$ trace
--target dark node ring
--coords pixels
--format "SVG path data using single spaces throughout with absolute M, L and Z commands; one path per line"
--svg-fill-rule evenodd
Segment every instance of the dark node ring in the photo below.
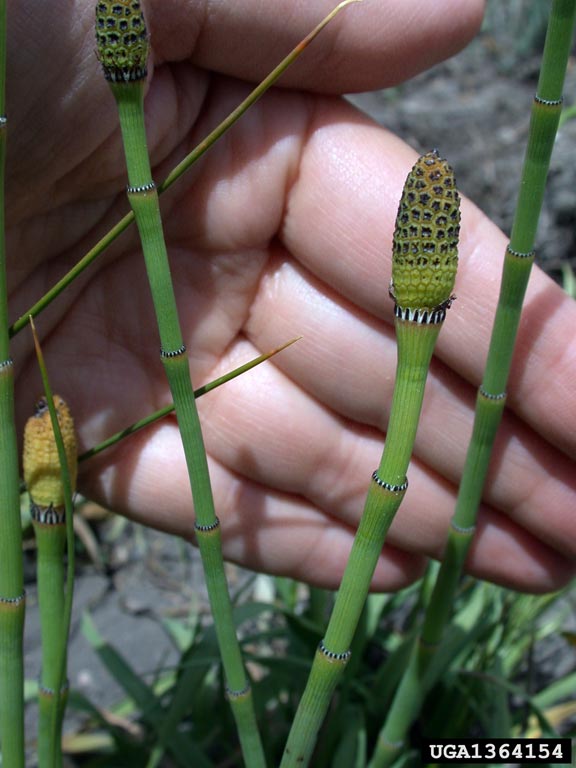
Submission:
M 476 527 L 477 526 L 473 525 L 468 527 L 463 527 L 458 525 L 453 521 L 451 521 L 450 526 L 456 533 L 462 534 L 466 535 L 475 533 Z
M 534 101 L 545 106 L 558 106 L 564 103 L 562 98 L 555 100 L 551 100 L 545 99 L 537 95 L 534 96 Z
M 226 696 L 230 699 L 236 699 L 245 696 L 250 693 L 251 689 L 250 683 L 247 683 L 245 687 L 239 691 L 235 691 L 226 686 L 225 690 L 226 692 Z
M 194 527 L 197 532 L 206 533 L 212 531 L 216 529 L 220 526 L 220 522 L 218 516 L 213 524 L 206 525 L 201 525 L 196 522 L 194 523 Z
M 107 81 L 115 83 L 117 82 L 121 83 L 134 82 L 140 80 L 145 79 L 147 75 L 147 67 L 139 67 L 127 69 L 121 69 L 109 68 L 103 65 L 104 76 Z
M 186 351 L 186 347 L 184 344 L 176 350 L 164 350 L 162 347 L 160 351 L 161 358 L 168 359 L 177 357 L 183 355 Z
M 38 688 L 41 695 L 48 696 L 55 696 L 56 694 L 55 689 L 39 684 Z M 60 695 L 67 693 L 69 689 L 69 682 L 67 679 L 62 686 L 60 690 Z
M 347 663 L 351 655 L 351 649 L 341 653 L 337 653 L 333 652 L 326 648 L 322 639 L 319 644 L 318 649 L 323 655 L 331 661 L 338 661 L 342 662 Z
M 32 502 L 30 511 L 32 520 L 40 524 L 49 526 L 56 525 L 61 525 L 65 524 L 66 518 L 65 508 L 61 507 L 55 507 L 51 505 L 48 507 L 43 507 Z
M 441 324 L 446 319 L 446 311 L 450 304 L 446 303 L 432 310 L 426 309 L 421 309 L 403 308 L 396 304 L 394 310 L 395 317 L 401 320 L 413 322 L 422 325 L 432 325 Z
M 24 591 L 21 595 L 11 598 L 4 597 L 0 597 L 0 604 L 9 605 L 15 607 L 25 602 L 26 598 L 26 592 Z
M 127 194 L 136 194 L 143 193 L 154 190 L 156 187 L 155 183 L 152 181 L 146 184 L 138 186 L 126 186 Z
M 524 259 L 535 258 L 535 250 L 528 252 L 520 252 L 513 249 L 508 245 L 506 249 L 509 254 L 517 258 Z
M 408 482 L 407 477 L 403 484 L 397 485 L 393 485 L 386 482 L 381 479 L 378 475 L 378 471 L 376 469 L 372 475 L 372 480 L 378 484 L 381 487 L 390 492 L 395 493 L 399 493 L 405 491 L 408 487 Z
M 12 357 L 0 362 L 0 371 L 9 368 L 13 366 L 13 361 Z
M 493 394 L 489 393 L 481 387 L 479 387 L 479 392 L 481 396 L 487 399 L 495 401 L 504 400 L 508 394 L 506 392 L 497 394 Z

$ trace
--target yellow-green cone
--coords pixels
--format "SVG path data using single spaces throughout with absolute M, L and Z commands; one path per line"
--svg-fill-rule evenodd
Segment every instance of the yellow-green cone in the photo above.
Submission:
M 450 165 L 434 150 L 419 158 L 407 176 L 399 206 L 393 241 L 393 259 L 391 293 L 397 305 L 397 315 L 411 319 L 418 319 L 424 312 L 428 315 L 449 305 L 454 285 L 458 259 L 458 240 L 460 228 L 460 199 L 455 183 L 454 173 Z
M 27 422 L 24 433 L 23 464 L 24 478 L 33 504 L 42 509 L 64 509 L 64 491 L 62 483 L 58 451 L 46 399 L 42 397 L 36 405 L 35 414 Z M 58 419 L 67 458 L 72 492 L 75 488 L 77 469 L 77 451 L 74 424 L 69 408 L 60 396 L 54 394 L 54 402 L 57 411 Z
M 147 71 L 146 65 L 149 49 L 148 37 L 140 0 L 99 0 L 96 4 L 96 35 L 98 56 L 103 68 L 106 79 L 112 82 L 128 82 L 145 79 Z

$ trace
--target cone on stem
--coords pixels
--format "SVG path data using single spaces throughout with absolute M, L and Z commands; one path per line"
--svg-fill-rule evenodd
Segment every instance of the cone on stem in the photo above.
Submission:
M 399 204 L 393 241 L 393 263 L 390 293 L 399 308 L 411 314 L 404 319 L 416 319 L 412 316 L 418 311 L 421 318 L 424 311 L 432 312 L 447 307 L 451 301 L 458 261 L 458 243 L 460 227 L 460 197 L 456 187 L 454 173 L 450 165 L 440 157 L 437 150 L 433 150 L 419 157 L 407 177 Z
M 128 82 L 145 79 L 147 72 L 147 60 L 149 52 L 149 45 L 147 29 L 139 0 L 100 0 L 96 5 L 96 35 L 98 56 L 103 68 L 105 77 L 109 82 Z

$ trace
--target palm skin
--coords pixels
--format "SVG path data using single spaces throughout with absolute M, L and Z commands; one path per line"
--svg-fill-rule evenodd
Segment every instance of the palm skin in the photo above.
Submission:
M 482 0 L 427 0 L 414 7 L 399 0 L 384 4 L 367 1 L 344 12 L 285 77 L 282 88 L 267 95 L 194 169 L 162 198 L 165 231 L 195 386 L 299 334 L 305 338 L 277 358 L 199 401 L 218 515 L 223 522 L 224 556 L 250 567 L 335 588 L 343 570 L 372 470 L 378 464 L 391 400 L 395 359 L 392 307 L 387 295 L 393 225 L 400 191 L 415 152 L 341 100 L 338 93 L 384 87 L 405 78 L 460 49 L 476 31 L 482 12 Z M 94 54 L 92 1 L 78 2 L 73 14 L 62 0 L 50 4 L 23 2 L 10 8 L 8 90 L 9 138 L 7 209 L 12 317 L 24 312 L 128 209 L 124 193 L 125 171 L 115 105 Z M 469 572 L 520 589 L 543 592 L 563 585 L 574 575 L 576 484 L 571 461 L 576 451 L 576 347 L 563 329 L 576 325 L 575 305 L 537 269 L 531 280 L 509 391 L 509 405 L 496 446 L 477 537 L 468 559 Z M 374 589 L 397 589 L 419 576 L 427 557 L 440 557 L 471 429 L 475 394 L 485 359 L 506 239 L 471 203 L 465 203 L 456 303 L 441 334 L 431 373 L 406 496 L 374 577 Z M 310 4 L 242 1 L 219 4 L 150 0 L 147 7 L 153 54 L 146 107 L 155 180 L 160 180 L 329 9 L 331 0 Z M 37 320 L 55 388 L 74 408 L 81 450 L 170 401 L 142 259 L 133 227 Z M 80 475 L 81 491 L 134 519 L 193 539 L 193 510 L 176 422 L 169 419 L 85 465 Z M 14 340 L 18 420 L 23 424 L 41 387 L 28 331 Z

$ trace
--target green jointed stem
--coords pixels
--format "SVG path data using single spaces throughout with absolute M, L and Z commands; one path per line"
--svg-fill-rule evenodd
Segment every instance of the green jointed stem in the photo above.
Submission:
M 24 767 L 24 698 L 23 675 L 23 636 L 25 605 L 23 574 L 20 508 L 18 451 L 14 407 L 14 376 L 9 344 L 7 284 L 7 266 L 5 242 L 5 223 L 4 212 L 6 137 L 7 124 L 5 113 L 6 59 L 6 1 L 0 0 L 0 745 L 3 765 L 19 768 Z
M 126 0 L 122 3 L 97 2 L 97 38 L 99 54 L 118 106 L 129 180 L 128 195 L 139 230 L 161 343 L 161 357 L 172 395 L 183 444 L 191 485 L 196 516 L 195 526 L 230 700 L 246 765 L 255 768 L 265 767 L 265 759 L 254 711 L 252 694 L 235 631 L 222 554 L 220 526 L 215 513 L 205 450 L 190 375 L 188 358 L 182 337 L 164 238 L 156 188 L 153 182 L 148 155 L 144 120 L 143 99 L 145 67 L 142 62 L 141 42 L 147 40 L 145 28 L 142 36 L 140 29 L 134 40 L 120 32 L 120 19 L 130 25 L 144 24 L 138 0 Z
M 376 479 L 371 482 L 364 509 L 347 566 L 337 596 L 324 641 L 329 650 L 342 653 L 349 649 L 367 596 L 375 567 L 382 550 L 384 539 L 405 492 L 406 475 L 414 443 L 429 365 L 435 343 L 440 329 L 439 325 L 421 326 L 409 321 L 397 320 L 398 358 L 394 391 L 386 440 Z M 390 488 L 379 483 L 378 479 L 387 484 Z
M 61 730 L 64 708 L 54 692 L 61 691 L 62 683 L 60 676 L 60 660 L 64 614 L 65 573 L 64 558 L 66 539 L 65 524 L 44 526 L 34 524 L 38 555 L 37 574 L 38 596 L 42 642 L 42 659 L 41 682 L 39 691 L 38 754 L 38 767 L 43 768 L 61 764 Z M 54 733 L 54 720 L 56 720 L 56 728 Z M 56 763 L 52 762 L 56 753 Z
M 24 477 L 30 496 L 32 517 L 37 543 L 38 562 L 37 577 L 42 646 L 42 670 L 39 690 L 38 765 L 42 768 L 59 768 L 62 764 L 62 726 L 67 700 L 67 648 L 71 619 L 75 562 L 72 494 L 75 487 L 77 468 L 77 450 L 73 420 L 68 407 L 61 397 L 52 394 L 42 353 L 32 320 L 34 340 L 46 396 L 38 401 L 34 414 L 26 423 L 24 435 L 23 463 Z M 68 551 L 68 565 L 64 566 L 64 549 Z
M 479 507 L 495 438 L 505 405 L 507 384 L 525 292 L 534 258 L 534 245 L 551 153 L 561 112 L 561 100 L 565 73 L 573 35 L 576 12 L 576 0 L 553 0 L 536 96 L 533 103 L 528 141 L 510 243 L 505 254 L 500 293 L 483 381 L 477 396 L 474 425 L 444 557 L 425 617 L 420 641 L 415 647 L 405 677 L 400 685 L 369 768 L 380 768 L 391 765 L 399 754 L 408 729 L 418 713 L 427 687 L 430 683 L 430 668 L 449 618 L 467 553 L 473 537 Z
M 350 647 L 389 528 L 404 496 L 407 486 L 406 475 L 412 452 L 423 400 L 425 384 L 434 347 L 450 301 L 456 269 L 460 214 L 459 201 L 452 170 L 434 151 L 419 159 L 406 180 L 398 212 L 394 241 L 392 294 L 396 304 L 395 310 L 398 358 L 394 392 L 385 445 L 380 464 L 372 479 L 361 519 L 324 639 L 316 653 L 309 679 L 293 723 L 280 768 L 302 768 L 309 764 L 319 730 L 327 712 L 331 697 L 348 661 Z

